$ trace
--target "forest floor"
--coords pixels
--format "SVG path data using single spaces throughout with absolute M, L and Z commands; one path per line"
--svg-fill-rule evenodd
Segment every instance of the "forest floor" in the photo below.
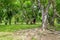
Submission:
M 0 32 L 0 40 L 60 40 L 60 32 L 58 31 L 52 31 L 54 32 L 47 30 L 43 32 L 39 29 L 41 28 L 33 28 L 35 29 L 31 29 L 21 30 L 13 32 Z

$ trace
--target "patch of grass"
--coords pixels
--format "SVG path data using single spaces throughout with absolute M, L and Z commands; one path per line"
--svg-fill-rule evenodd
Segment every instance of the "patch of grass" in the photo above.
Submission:
M 36 38 L 32 37 L 32 40 L 36 40 Z
M 60 31 L 60 24 L 56 24 L 53 26 L 49 26 L 48 29 L 51 29 L 56 31 Z
M 13 37 L 11 36 L 7 36 L 3 37 L 0 37 L 0 40 L 13 40 Z
M 56 25 L 55 29 L 56 31 L 60 31 L 60 24 L 56 24 L 55 27 Z
M 0 25 L 0 32 L 12 32 L 22 29 L 23 30 L 24 29 L 28 29 L 37 28 L 41 26 L 38 24 L 34 25 Z

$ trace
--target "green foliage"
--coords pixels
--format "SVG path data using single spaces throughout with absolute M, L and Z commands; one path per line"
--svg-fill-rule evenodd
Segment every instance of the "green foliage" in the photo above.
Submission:
M 26 1 L 25 0 L 24 5 L 26 8 L 30 8 L 32 4 L 31 5 L 31 1 Z
M 48 0 L 41 0 L 41 4 L 46 7 L 48 4 Z
M 41 10 L 38 8 L 38 2 L 37 2 L 38 0 L 0 0 L 0 20 L 5 22 L 7 17 L 8 18 L 7 22 L 10 22 L 12 20 L 12 18 L 15 18 L 15 20 L 12 21 L 16 21 L 17 20 L 17 18 L 19 19 L 20 22 L 25 22 L 26 23 L 26 21 L 28 21 L 29 20 L 29 22 L 33 21 L 33 19 L 35 18 L 37 22 L 38 21 L 38 22 L 42 22 L 42 14 L 41 14 Z M 55 0 L 56 1 L 56 9 L 57 9 L 57 12 L 60 15 L 60 0 Z M 47 6 L 48 5 L 48 2 L 49 0 L 40 0 L 42 6 L 43 5 L 45 9 Z M 48 16 L 49 16 L 49 18 L 51 20 L 51 18 L 52 18 L 54 13 L 53 12 L 52 6 L 50 7 Z M 11 10 L 12 15 L 10 15 L 9 13 L 10 13 Z M 60 18 L 56 17 L 57 20 Z M 8 14 L 9 14 L 9 15 Z M 3 18 L 3 19 L 2 19 Z

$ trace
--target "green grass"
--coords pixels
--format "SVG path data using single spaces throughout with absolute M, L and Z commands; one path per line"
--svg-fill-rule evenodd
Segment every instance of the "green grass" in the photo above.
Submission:
M 36 38 L 32 37 L 32 40 L 36 40 Z
M 56 24 L 53 26 L 49 26 L 48 29 L 52 29 L 56 31 L 60 31 L 60 24 Z
M 13 32 L 17 31 L 21 29 L 21 30 L 26 29 L 28 29 L 37 28 L 41 26 L 40 24 L 30 25 L 25 25 L 21 24 L 23 25 L 0 25 L 0 32 Z M 60 24 L 55 24 L 56 27 L 55 28 L 54 26 L 55 30 L 60 31 Z
M 56 31 L 60 31 L 60 24 L 55 24 L 56 27 L 55 28 Z
M 0 37 L 0 40 L 13 40 L 13 37 L 11 36 L 7 36 L 3 37 Z
M 40 26 L 41 25 L 37 24 L 35 25 L 0 25 L 0 32 L 12 32 L 22 29 L 22 30 L 25 29 L 29 29 L 36 28 Z
M 13 36 L 11 35 L 6 35 L 5 32 L 11 32 L 12 32 L 12 33 L 21 29 L 21 30 L 26 29 L 28 29 L 37 28 L 41 26 L 38 24 L 34 25 L 0 25 L 0 32 L 3 32 L 5 33 L 1 33 L 3 34 L 0 33 L 1 34 L 0 36 L 0 40 L 19 40 L 17 38 L 13 38 Z M 33 40 L 35 40 L 34 38 Z

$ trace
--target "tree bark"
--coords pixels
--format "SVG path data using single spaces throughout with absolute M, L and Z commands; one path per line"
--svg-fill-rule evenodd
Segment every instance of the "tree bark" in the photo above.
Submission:
M 42 5 L 41 6 L 42 10 L 41 8 L 42 14 L 42 30 L 45 31 L 47 27 L 47 23 L 48 25 L 47 21 L 48 11 L 50 6 L 50 2 L 48 0 L 48 4 L 46 8 Z
M 42 6 L 42 29 L 44 32 L 47 26 L 47 19 L 48 9 L 44 9 Z

